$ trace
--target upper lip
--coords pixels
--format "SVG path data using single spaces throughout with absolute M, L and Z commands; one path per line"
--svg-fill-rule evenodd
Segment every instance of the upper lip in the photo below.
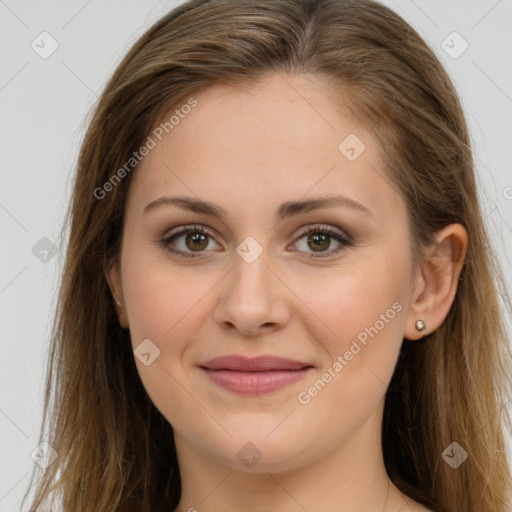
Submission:
M 312 367 L 313 365 L 295 360 L 288 359 L 274 356 L 269 356 L 247 357 L 239 355 L 229 355 L 215 358 L 200 364 L 198 366 L 211 370 L 255 371 L 288 370 L 300 370 L 308 367 Z

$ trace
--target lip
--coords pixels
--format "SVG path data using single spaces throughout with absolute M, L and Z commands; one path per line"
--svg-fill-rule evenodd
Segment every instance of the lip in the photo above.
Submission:
M 199 366 L 211 370 L 227 370 L 247 372 L 258 372 L 280 370 L 300 370 L 304 368 L 313 366 L 312 364 L 295 360 L 283 358 L 275 356 L 265 356 L 249 357 L 233 354 L 235 355 L 222 356 L 199 364 Z
M 199 366 L 215 384 L 235 393 L 249 395 L 256 395 L 273 392 L 288 386 L 301 379 L 314 368 L 312 364 L 274 356 L 260 356 L 252 358 L 236 355 L 229 355 L 216 358 L 200 364 Z

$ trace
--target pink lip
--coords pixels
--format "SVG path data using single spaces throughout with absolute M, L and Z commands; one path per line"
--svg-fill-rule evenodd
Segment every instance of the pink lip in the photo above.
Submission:
M 235 355 L 216 358 L 198 365 L 215 383 L 235 393 L 253 395 L 267 393 L 281 389 L 303 378 L 313 368 L 312 364 L 271 356 L 262 356 L 251 358 Z

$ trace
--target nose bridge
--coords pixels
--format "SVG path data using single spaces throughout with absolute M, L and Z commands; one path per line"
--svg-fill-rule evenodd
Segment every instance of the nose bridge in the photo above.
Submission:
M 248 236 L 237 246 L 234 261 L 235 266 L 232 286 L 236 287 L 236 291 L 244 295 L 252 291 L 258 294 L 257 299 L 269 298 L 268 295 L 270 283 L 272 279 L 271 273 L 267 267 L 270 263 L 270 250 L 267 243 L 269 239 L 263 240 L 261 237 L 259 243 L 255 238 Z
M 247 333 L 253 333 L 261 326 L 275 325 L 283 323 L 286 319 L 286 309 L 279 294 L 279 281 L 273 274 L 269 267 L 271 267 L 271 252 L 265 240 L 261 239 L 261 243 L 251 237 L 247 237 L 237 246 L 233 264 L 234 264 L 233 272 L 223 287 L 218 308 L 216 314 L 217 321 L 224 325 L 228 323 Z

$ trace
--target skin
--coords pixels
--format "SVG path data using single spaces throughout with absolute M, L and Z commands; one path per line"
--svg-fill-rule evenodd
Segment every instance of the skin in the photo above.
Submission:
M 177 512 L 250 511 L 428 511 L 424 507 L 399 492 L 386 475 L 380 442 L 384 400 L 402 343 L 413 343 L 439 327 L 450 310 L 467 244 L 465 228 L 455 223 L 438 232 L 436 245 L 426 249 L 423 268 L 413 271 L 405 201 L 384 174 L 377 138 L 336 108 L 323 85 L 310 77 L 272 74 L 245 90 L 217 84 L 195 95 L 198 105 L 145 157 L 133 177 L 126 209 L 120 268 L 113 264 L 107 277 L 120 306 L 116 306 L 121 325 L 130 329 L 133 349 L 148 338 L 161 352 L 148 367 L 135 359 L 142 382 L 156 407 L 173 426 L 182 482 L 182 497 Z M 250 356 L 271 354 L 307 362 L 316 367 L 309 376 L 281 390 L 257 396 L 239 395 L 216 386 L 197 365 L 214 357 L 235 353 Z M 361 333 L 397 302 L 403 307 L 308 404 L 299 403 L 298 394 L 309 389 Z M 370 214 L 341 206 L 326 207 L 280 220 L 273 215 L 279 204 L 325 194 L 343 195 L 363 204 Z M 159 206 L 144 214 L 144 207 L 161 196 L 188 195 L 212 202 L 227 210 L 223 220 L 170 205 Z M 160 240 L 173 229 L 184 225 L 202 225 L 210 234 L 208 245 L 199 254 L 183 234 L 169 245 L 200 256 L 191 259 L 167 252 Z M 353 244 L 345 248 L 333 238 L 327 239 L 320 254 L 308 239 L 307 229 L 325 224 L 349 237 Z M 367 147 L 355 161 L 349 161 L 337 148 L 349 134 L 355 134 Z M 249 264 L 235 250 L 250 235 L 263 249 L 257 260 Z M 243 465 L 236 453 L 250 441 L 262 456 L 251 468 Z M 424 319 L 428 329 L 420 333 L 415 328 L 416 319 Z

